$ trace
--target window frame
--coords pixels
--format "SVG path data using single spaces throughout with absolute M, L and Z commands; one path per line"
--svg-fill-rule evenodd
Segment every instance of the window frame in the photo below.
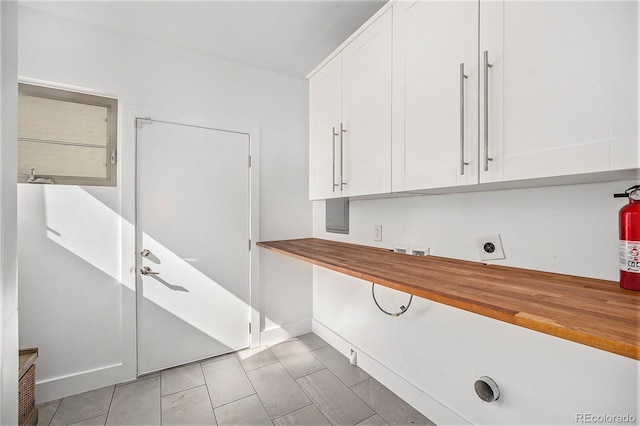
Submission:
M 70 89 L 63 89 L 23 82 L 18 82 L 18 89 L 19 94 L 48 99 L 78 103 L 103 107 L 107 107 L 107 139 L 105 152 L 106 178 L 39 174 L 36 169 L 36 178 L 52 178 L 54 184 L 61 185 L 102 186 L 117 187 L 117 137 L 118 115 L 118 99 L 113 97 L 91 94 Z M 18 173 L 18 183 L 28 183 L 29 174 Z M 18 144 L 20 139 L 18 134 Z

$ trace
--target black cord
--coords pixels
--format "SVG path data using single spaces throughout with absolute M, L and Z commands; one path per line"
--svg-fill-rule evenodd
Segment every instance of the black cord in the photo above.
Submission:
M 393 317 L 397 317 L 403 314 L 407 311 L 411 304 L 414 295 L 410 295 L 410 298 L 406 308 L 403 304 L 400 308 L 400 312 L 394 313 L 389 312 L 383 309 L 379 304 L 376 299 L 375 292 L 375 283 L 372 282 L 372 293 L 373 299 L 377 307 L 384 313 L 388 315 Z

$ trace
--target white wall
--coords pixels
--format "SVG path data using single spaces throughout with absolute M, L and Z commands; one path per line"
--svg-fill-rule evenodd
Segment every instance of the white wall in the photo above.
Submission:
M 463 423 L 484 424 L 575 424 L 577 413 L 633 414 L 640 420 L 638 393 L 640 383 L 640 362 L 620 356 L 422 299 L 416 298 L 406 314 L 398 318 L 391 318 L 379 312 L 371 299 L 371 284 L 316 267 L 314 271 L 314 330 L 346 354 L 352 347 L 359 351 L 360 365 L 439 424 Z M 324 231 L 324 202 L 314 202 L 314 237 L 391 248 L 395 245 L 422 245 L 430 248 L 433 255 L 478 261 L 475 237 L 497 233 L 501 235 L 507 259 L 491 263 L 612 280 L 615 287 L 618 279 L 618 210 L 628 201 L 611 196 L 638 182 L 626 181 L 593 184 L 493 191 L 351 202 L 349 235 L 329 234 Z M 494 377 L 503 392 L 500 400 L 492 404 L 483 403 L 474 393 L 473 382 L 482 375 Z M 391 311 L 406 303 L 407 296 L 389 289 L 379 288 L 380 302 Z M 383 225 L 383 243 L 373 242 L 374 225 Z
M 613 198 L 613 193 L 622 192 L 638 182 L 624 181 L 593 184 L 573 185 L 410 197 L 406 198 L 350 201 L 350 235 L 330 234 L 324 231 L 324 202 L 314 202 L 314 236 L 389 248 L 399 245 L 422 245 L 430 248 L 432 255 L 479 261 L 475 237 L 500 233 L 506 258 L 492 263 L 610 280 L 618 280 L 618 210 L 628 202 L 621 198 Z M 374 225 L 383 225 L 383 241 L 379 243 L 373 240 Z
M 200 116 L 228 123 L 239 123 L 261 127 L 261 240 L 308 236 L 311 232 L 311 203 L 307 201 L 307 82 L 219 59 L 200 53 L 60 18 L 21 6 L 19 12 L 19 57 L 18 70 L 20 77 L 88 88 L 117 95 L 122 109 L 132 106 Z M 129 197 L 134 165 L 131 158 L 120 158 L 118 188 L 104 188 L 19 185 L 20 345 L 40 347 L 38 366 L 38 398 L 40 402 L 130 378 L 135 374 L 134 306 L 129 269 L 134 263 L 131 241 L 134 209 Z M 311 267 L 296 265 L 291 268 L 286 260 L 266 255 L 261 260 L 261 301 L 263 341 L 310 330 L 312 308 Z M 120 153 L 126 153 L 134 141 L 120 137 Z M 121 121 L 120 126 L 133 124 Z
M 16 188 L 17 164 L 16 160 L 17 140 L 17 4 L 13 2 L 0 2 L 0 154 L 0 323 L 0 425 L 17 424 L 18 406 L 18 372 L 16 367 L 18 362 L 18 320 L 17 281 Z

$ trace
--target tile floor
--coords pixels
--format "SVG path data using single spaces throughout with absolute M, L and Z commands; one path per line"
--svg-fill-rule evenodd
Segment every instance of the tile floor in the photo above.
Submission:
M 358 367 L 350 365 L 347 358 L 314 334 L 310 333 L 273 346 L 242 351 L 167 370 L 126 383 L 99 389 L 39 405 L 39 424 L 64 425 L 328 425 L 385 425 L 434 424 Z

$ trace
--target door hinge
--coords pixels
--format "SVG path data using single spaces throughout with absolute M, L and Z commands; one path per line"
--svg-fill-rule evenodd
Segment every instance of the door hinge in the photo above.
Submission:
M 251 243 L 252 243 L 251 239 L 249 239 L 249 251 L 251 251 L 252 247 L 251 248 Z
M 248 160 L 248 167 L 251 167 L 252 165 L 252 159 L 251 155 L 249 155 Z
M 249 334 L 253 333 L 252 332 L 252 325 L 250 322 L 248 325 L 249 330 Z

